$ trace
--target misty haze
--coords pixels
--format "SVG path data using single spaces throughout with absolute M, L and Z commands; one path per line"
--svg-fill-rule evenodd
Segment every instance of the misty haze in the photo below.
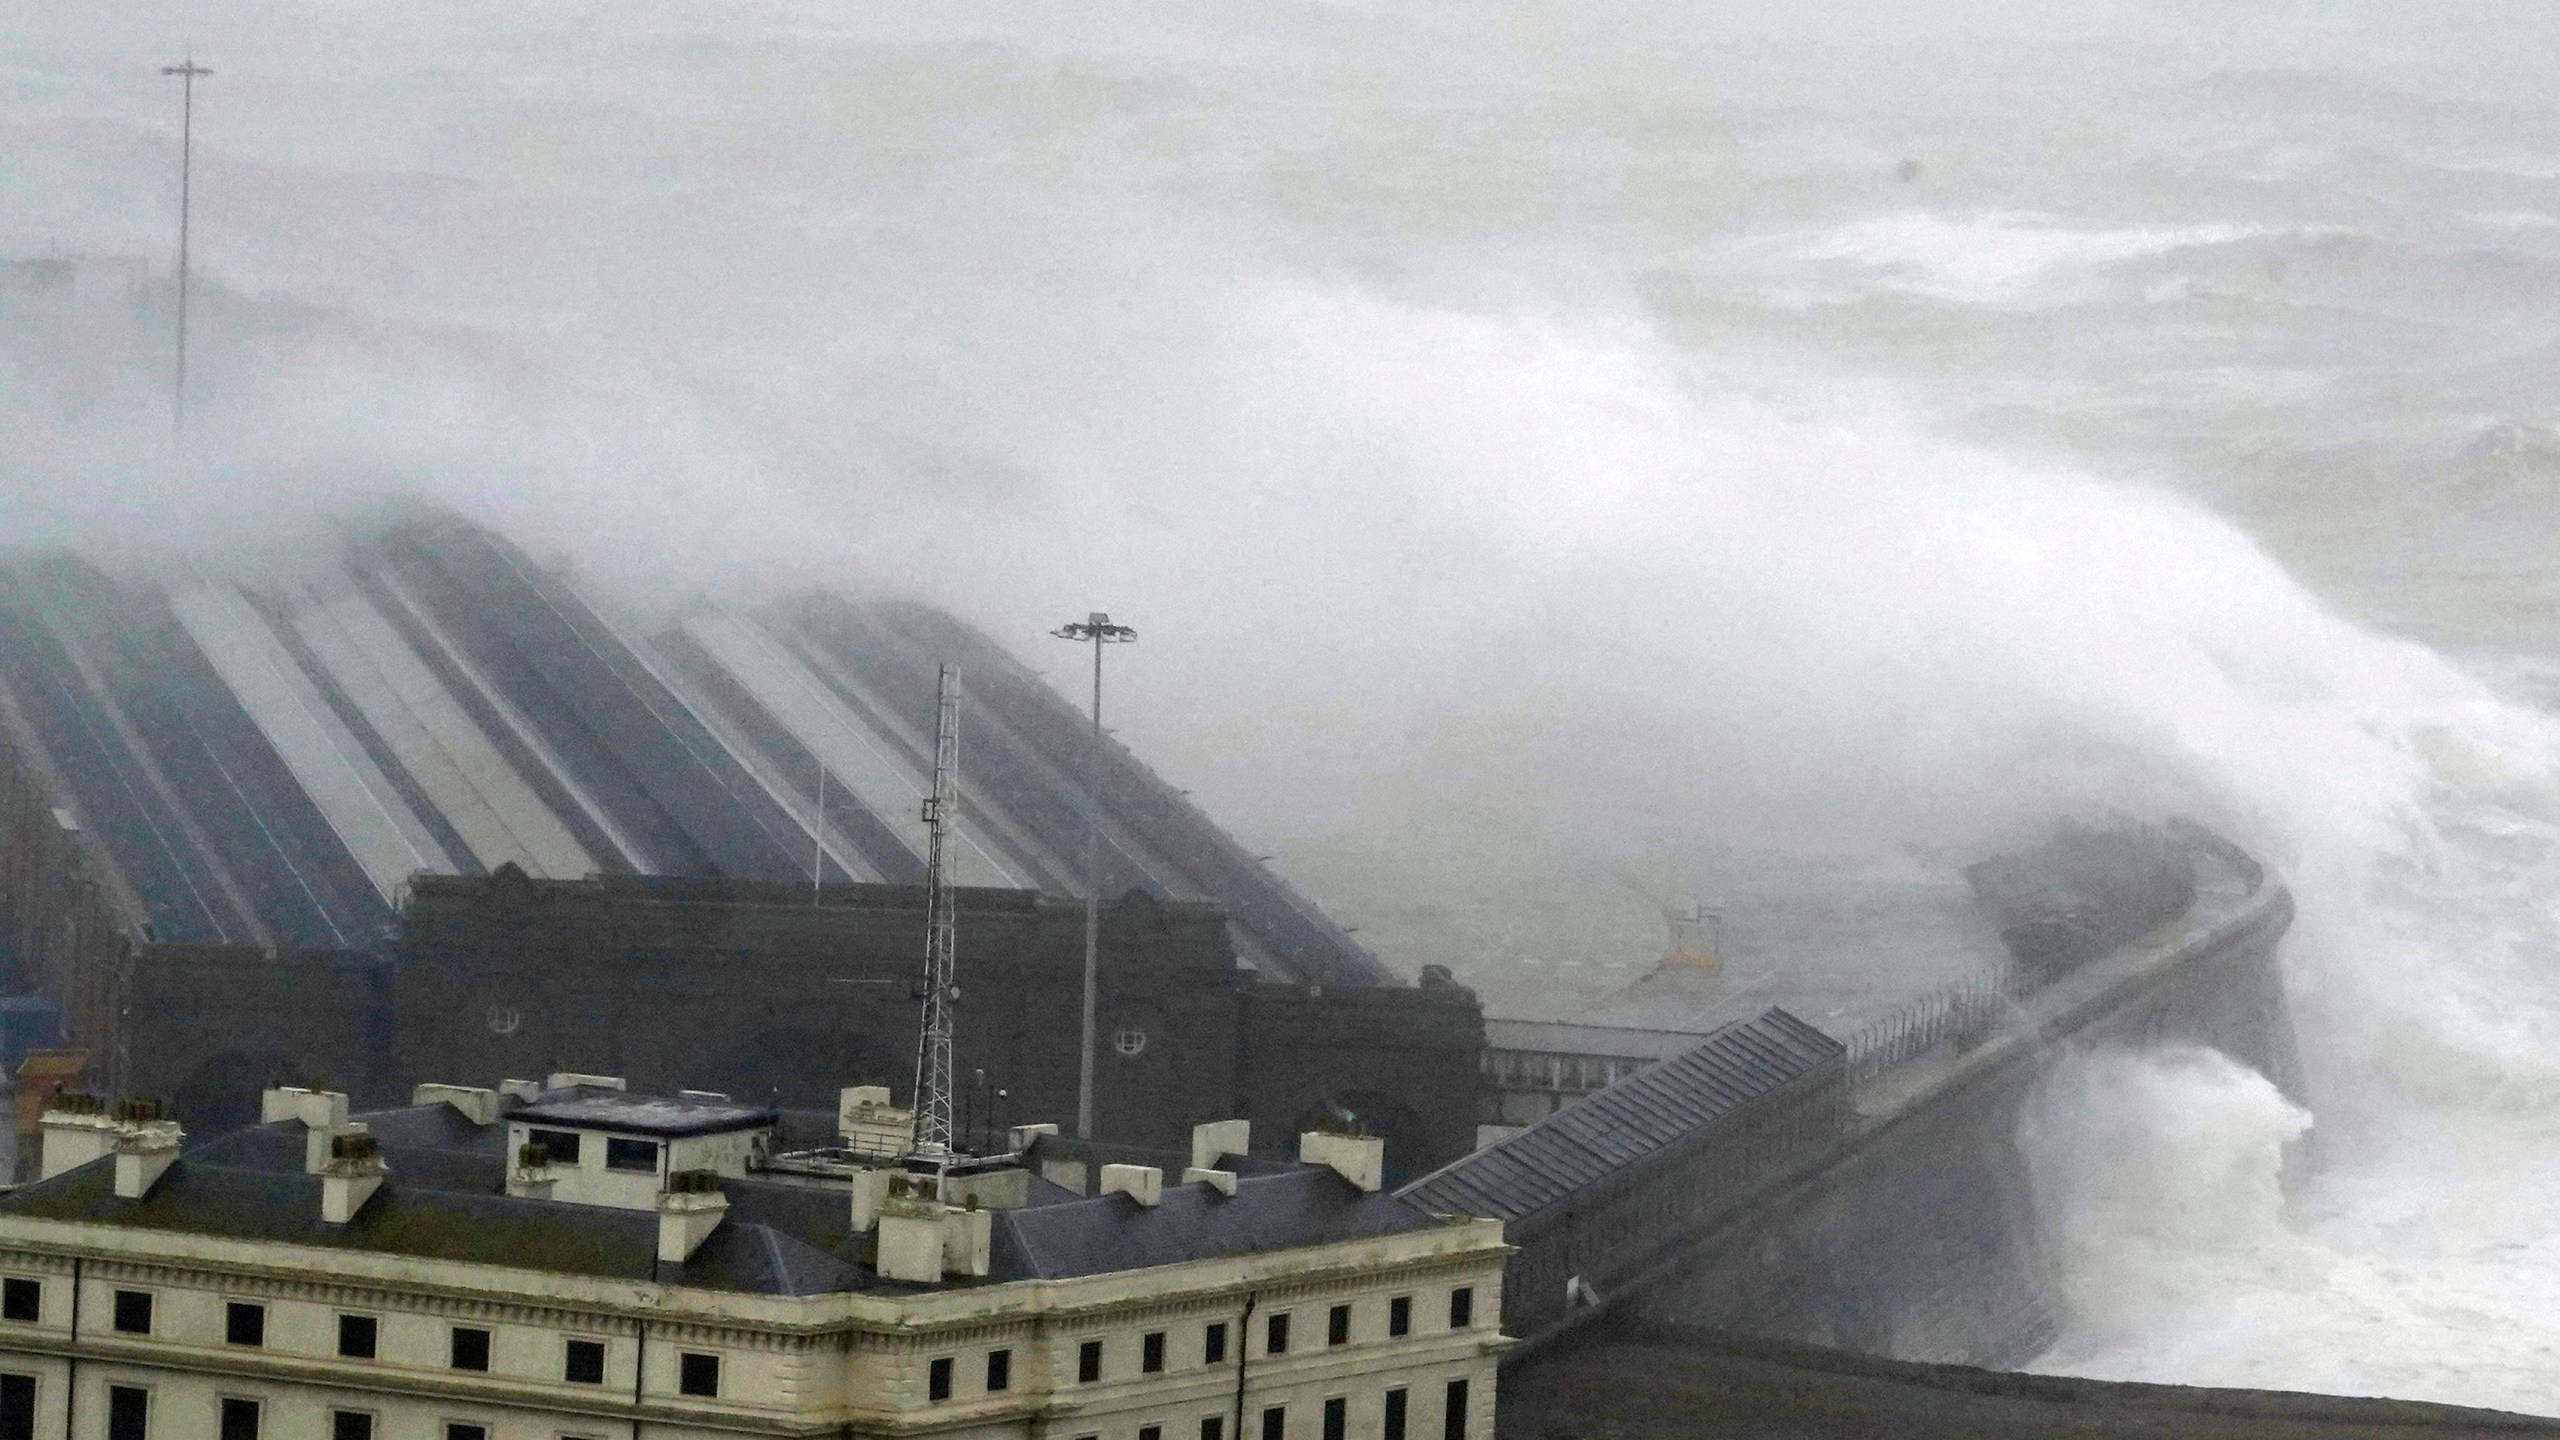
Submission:
M 1093 1274 L 1247 1253 L 1133 1237 L 1337 1171 L 1364 1245 L 1433 1278 L 1270 1327 L 1277 1289 L 1181 1319 L 1171 1368 L 1225 1366 L 1156 1416 L 1165 1331 L 916 1351 L 916 1404 L 1123 1383 L 1128 1411 L 1041 1420 L 1060 1440 L 1404 1440 L 1571 1414 L 1565 1379 L 1611 1346 L 1752 1342 L 2006 1371 L 2560 1413 L 2560 10 L 2277 1 L 0 6 L 0 1050 L 18 1087 L 19 1189 L 0 1197 L 0 1273 L 86 1294 L 65 1233 L 140 1234 L 273 1145 L 278 1185 L 367 1179 L 395 1206 L 462 1172 L 464 1225 L 502 1232 L 507 1204 L 611 1211 L 601 1109 L 667 1094 L 767 1118 L 688 1170 L 679 1145 L 749 1119 L 658 1135 L 660 1186 L 628 1208 L 712 1216 L 625 1274 L 630 1292 L 872 1300 L 894 1273 L 888 1224 L 930 1196 L 977 1233 L 932 1262 L 991 1288 L 1067 1282 L 1065 1215 Z M 0 1319 L 0 1435 L 337 1435 L 336 1401 L 29 1370 Z M 746 1390 L 597 1321 L 619 1410 L 554 1408 L 633 1435 L 882 1433 L 855 1411 L 686 1418 Z M 184 1126 L 173 1179 L 76 1203 L 47 1094 L 100 1138 L 96 1178 Z M 1492 1336 L 1411 1383 L 1307 1379 L 1330 1346 Z M 586 1435 L 467 1386 L 415 1435 Z M 1513 1254 L 1389 1251 L 1501 1220 Z M 1599 1207 L 1694 1165 L 1698 1207 Z M 181 163 L 187 165 L 184 416 L 174 416 Z M 1030 1167 L 1016 1195 L 951 1189 L 999 1153 Z M 894 1188 L 859 1125 L 904 1125 Z

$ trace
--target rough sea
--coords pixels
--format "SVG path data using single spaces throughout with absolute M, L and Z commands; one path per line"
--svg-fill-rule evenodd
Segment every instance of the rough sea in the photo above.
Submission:
M 632 606 L 824 581 L 923 589 L 1033 650 L 1047 626 L 1101 607 L 1142 629 L 1113 681 L 1121 731 L 1401 965 L 1453 962 L 1503 1010 L 1570 1010 L 1653 953 L 1651 898 L 1889 892 L 2059 811 L 2104 807 L 2205 818 L 2277 866 L 2302 906 L 2283 961 L 2309 1070 L 2307 1107 L 2210 1052 L 2095 1053 L 2058 1076 L 2028 1123 L 2069 1324 L 2040 1367 L 2098 1375 L 2408 1396 L 2560 1414 L 2560 98 L 2560 10 L 2543 3 L 1368 4 L 845 7 L 811 3 L 51 5 L 0 3 L 0 261 L 76 261 L 71 301 L 0 293 L 0 505 L 11 544 L 72 543 L 113 562 L 289 570 L 357 496 L 411 488 L 504 526 Z M 190 54 L 216 72 L 197 92 L 195 426 L 168 441 L 165 341 L 178 97 L 157 70 Z

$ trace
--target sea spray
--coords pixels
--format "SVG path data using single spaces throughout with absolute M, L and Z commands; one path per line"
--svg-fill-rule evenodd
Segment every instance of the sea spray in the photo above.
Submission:
M 2286 1264 L 2295 1243 L 2284 1212 L 2288 1153 L 2312 1127 L 2312 1116 L 2255 1071 L 2212 1049 L 2178 1044 L 2142 1052 L 2110 1048 L 2070 1057 L 2046 1079 L 2020 1120 L 2020 1137 L 2067 1321 L 2077 1335 L 2114 1338 L 2184 1324 L 2199 1306 L 2226 1293 L 2233 1271 Z

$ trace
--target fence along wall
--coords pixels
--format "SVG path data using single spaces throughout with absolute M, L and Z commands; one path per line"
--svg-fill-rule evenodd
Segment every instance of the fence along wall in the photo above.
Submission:
M 1535 1346 L 1598 1306 L 1628 1307 L 1682 1323 L 1910 1358 L 2003 1364 L 2039 1347 L 2051 1331 L 2040 1236 L 2015 1131 L 2020 1106 L 2069 1040 L 2075 1044 L 2209 1043 L 2299 1093 L 2291 1030 L 2273 951 L 2292 919 L 2290 898 L 2242 853 L 2192 827 L 2171 833 L 2186 853 L 2142 868 L 2134 921 L 2082 904 L 2061 885 L 2034 893 L 2037 905 L 2074 921 L 2038 935 L 2044 948 L 1915 1001 L 1840 1043 L 1775 1010 L 1416 1183 L 1408 1193 L 1437 1210 L 1502 1217 L 1517 1251 L 1506 1283 L 1505 1328 Z M 1728 1051 L 1770 1064 L 1742 1044 L 1750 1029 L 1806 1048 L 1776 1069 L 1749 1070 L 1750 1095 L 1686 1094 L 1683 1066 Z M 2052 935 L 2112 937 L 2104 951 L 2068 954 Z M 1702 1101 L 1674 1121 L 1672 1100 Z

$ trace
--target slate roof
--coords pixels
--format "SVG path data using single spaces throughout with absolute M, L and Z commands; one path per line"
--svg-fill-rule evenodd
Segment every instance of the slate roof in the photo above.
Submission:
M 1394 1195 L 1362 1192 L 1329 1167 L 1300 1167 L 1276 1174 L 1240 1177 L 1232 1198 L 1204 1184 L 1166 1186 L 1154 1208 L 1117 1194 L 998 1213 L 999 1264 L 1009 1260 L 1022 1276 L 1055 1279 L 1431 1229 L 1443 1222 Z
M 923 1288 L 880 1279 L 868 1264 L 869 1237 L 851 1232 L 848 1193 L 840 1188 L 778 1180 L 722 1178 L 728 1215 L 690 1260 L 675 1266 L 656 1262 L 657 1219 L 648 1212 L 505 1195 L 505 1120 L 532 1114 L 537 1103 L 482 1128 L 442 1103 L 363 1113 L 391 1173 L 370 1202 L 345 1226 L 321 1221 L 321 1179 L 302 1173 L 306 1131 L 296 1120 L 258 1126 L 190 1146 L 140 1201 L 115 1197 L 109 1158 L 0 1196 L 4 1214 L 787 1296 L 875 1290 L 907 1294 Z M 1144 1207 L 1123 1194 L 1086 1199 L 1033 1176 L 1028 1206 L 993 1214 L 990 1276 L 949 1282 L 954 1287 L 1081 1276 L 1428 1229 L 1443 1222 L 1392 1195 L 1363 1193 L 1328 1167 L 1269 1167 L 1241 1177 L 1233 1198 L 1201 1185 L 1168 1185 L 1157 1208 Z
M 1843 1063 L 1844 1045 L 1782 1009 L 1772 1008 L 1756 1018 L 1728 1024 L 1688 1051 L 1607 1087 L 1534 1126 L 1413 1182 L 1397 1195 L 1428 1211 L 1518 1221 L 1664 1154 L 1726 1114 Z

